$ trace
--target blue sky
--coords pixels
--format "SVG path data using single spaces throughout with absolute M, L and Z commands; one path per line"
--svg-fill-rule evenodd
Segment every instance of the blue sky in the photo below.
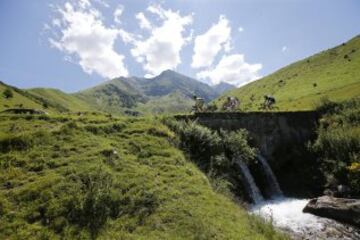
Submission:
M 222 81 L 240 86 L 272 72 L 290 63 L 339 44 L 352 38 L 360 33 L 360 1 L 356 0 L 237 0 L 173 0 L 169 1 L 111 0 L 48 1 L 42 0 L 0 0 L 0 80 L 20 88 L 41 87 L 58 88 L 67 92 L 72 92 L 96 85 L 107 79 L 119 76 L 154 76 L 167 69 L 172 69 L 210 84 L 216 84 Z

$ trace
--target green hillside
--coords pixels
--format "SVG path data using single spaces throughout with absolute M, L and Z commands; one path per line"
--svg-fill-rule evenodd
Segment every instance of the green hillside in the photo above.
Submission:
M 356 96 L 360 96 L 360 35 L 337 47 L 327 50 L 283 68 L 270 75 L 246 85 L 240 88 L 232 90 L 214 101 L 219 107 L 224 102 L 227 96 L 237 96 L 241 101 L 241 110 L 250 111 L 258 110 L 264 95 L 270 95 L 275 96 L 277 109 L 286 111 L 293 110 L 307 110 L 315 108 L 322 98 L 327 98 L 333 101 L 340 101 L 352 98 Z
M 82 100 L 77 97 L 70 94 L 67 94 L 57 89 L 41 88 L 33 88 L 35 89 L 30 89 L 26 91 L 39 98 L 41 98 L 49 102 L 50 105 L 55 106 L 59 106 L 59 108 L 64 108 L 68 110 L 69 111 L 88 111 L 95 110 L 89 104 Z
M 27 89 L 26 90 L 17 88 L 4 83 L 0 82 L 0 112 L 10 108 L 29 108 L 38 109 L 53 113 L 60 112 L 92 111 L 96 111 L 97 109 L 75 96 L 68 94 L 56 89 L 41 88 Z M 10 97 L 5 97 L 4 92 L 5 90 L 9 90 L 13 95 Z
M 0 111 L 2 111 L 9 108 L 16 108 L 20 106 L 22 106 L 26 108 L 30 108 L 43 109 L 43 107 L 41 103 L 36 101 L 33 99 L 31 99 L 27 96 L 21 91 L 4 84 L 4 83 L 0 82 Z M 12 93 L 13 96 L 6 98 L 4 95 L 4 90 L 9 89 Z
M 0 203 L 0 239 L 125 239 L 129 240 L 152 239 L 285 239 L 255 217 L 249 217 L 244 209 L 223 195 L 214 191 L 207 177 L 170 142 L 175 142 L 175 134 L 154 118 L 116 118 L 98 114 L 72 115 L 44 115 L 40 116 L 0 115 Z

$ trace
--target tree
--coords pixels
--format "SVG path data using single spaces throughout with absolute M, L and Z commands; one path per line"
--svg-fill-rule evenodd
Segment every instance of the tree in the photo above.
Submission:
M 6 99 L 12 98 L 13 97 L 13 93 L 11 89 L 8 88 L 4 90 L 3 94 Z

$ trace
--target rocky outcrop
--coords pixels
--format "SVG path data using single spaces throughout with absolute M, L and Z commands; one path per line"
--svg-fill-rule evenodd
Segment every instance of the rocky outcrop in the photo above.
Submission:
M 311 213 L 318 216 L 329 218 L 342 222 L 351 224 L 355 226 L 360 227 L 360 199 L 335 198 L 330 196 L 324 196 L 316 198 L 310 200 L 303 210 L 303 212 L 307 213 Z

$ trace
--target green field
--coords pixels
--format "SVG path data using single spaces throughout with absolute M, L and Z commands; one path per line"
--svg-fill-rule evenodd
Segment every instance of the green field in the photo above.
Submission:
M 273 95 L 277 101 L 275 110 L 291 111 L 300 110 L 310 110 L 315 108 L 323 97 L 338 102 L 360 96 L 360 35 L 349 41 L 331 49 L 319 53 L 315 55 L 285 67 L 265 77 L 237 89 L 232 90 L 214 101 L 220 107 L 228 96 L 235 96 L 239 98 L 241 102 L 240 110 L 247 111 L 258 111 L 260 105 L 264 100 L 264 95 Z
M 179 150 L 171 143 L 176 141 L 176 135 L 155 118 L 119 118 L 93 113 L 79 116 L 67 114 L 57 115 L 0 115 L 0 223 L 0 239 L 164 239 L 285 239 L 270 226 L 247 214 L 245 210 L 227 197 L 214 191 L 207 176 Z

